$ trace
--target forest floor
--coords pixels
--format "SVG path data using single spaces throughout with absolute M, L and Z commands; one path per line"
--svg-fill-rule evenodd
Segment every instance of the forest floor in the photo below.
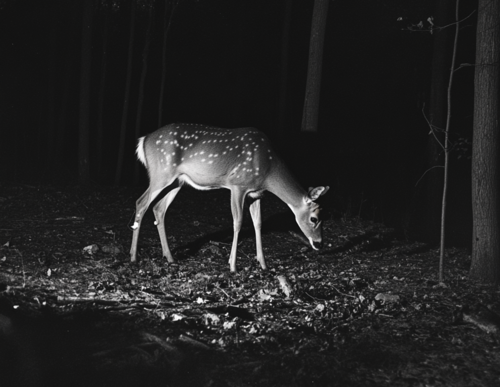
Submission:
M 500 290 L 479 286 L 468 279 L 470 252 L 450 247 L 446 253 L 444 286 L 438 283 L 438 251 L 432 246 L 398 239 L 393 230 L 374 222 L 327 216 L 324 222 L 325 249 L 318 252 L 305 245 L 293 230 L 299 231 L 287 206 L 269 193 L 263 200 L 263 245 L 269 270 L 262 272 L 256 260 L 252 225 L 247 211 L 238 251 L 237 273 L 229 272 L 228 257 L 233 233 L 228 190 L 200 192 L 187 188 L 182 190 L 167 213 L 167 232 L 176 263 L 168 264 L 161 256 L 161 247 L 151 211 L 146 214 L 139 240 L 138 264 L 130 264 L 128 255 L 135 202 L 143 190 L 125 188 L 38 187 L 0 184 L 0 372 L 3 386 L 429 386 L 500 386 L 500 355 L 499 332 Z

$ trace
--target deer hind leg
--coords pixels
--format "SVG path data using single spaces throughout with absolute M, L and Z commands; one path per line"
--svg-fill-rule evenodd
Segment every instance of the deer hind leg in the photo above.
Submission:
M 241 229 L 243 218 L 243 207 L 246 193 L 236 188 L 237 189 L 231 189 L 231 209 L 233 217 L 233 226 L 234 232 L 232 246 L 229 260 L 230 268 L 230 272 L 236 272 L 236 258 L 237 252 L 238 236 Z
M 260 199 L 256 199 L 251 203 L 249 208 L 255 230 L 257 258 L 263 270 L 267 269 L 265 261 L 262 247 L 261 232 L 261 226 L 262 222 L 261 218 Z
M 153 211 L 156 221 L 155 223 L 157 226 L 158 231 L 162 247 L 163 257 L 166 257 L 168 262 L 172 263 L 174 260 L 169 248 L 166 235 L 164 221 L 166 212 L 168 208 L 174 199 L 181 188 L 180 186 L 175 188 L 170 191 L 153 207 Z
M 136 202 L 135 220 L 132 226 L 133 232 L 132 240 L 130 252 L 131 262 L 136 262 L 136 257 L 138 238 L 142 220 L 144 214 L 152 200 L 150 186 L 141 196 Z
M 150 186 L 136 202 L 135 222 L 132 226 L 133 232 L 130 254 L 131 258 L 131 262 L 135 262 L 136 258 L 138 239 L 140 229 L 143 217 L 146 211 L 151 203 L 161 192 L 164 188 L 171 184 L 172 181 L 164 184 L 155 184 L 153 185 L 150 181 Z

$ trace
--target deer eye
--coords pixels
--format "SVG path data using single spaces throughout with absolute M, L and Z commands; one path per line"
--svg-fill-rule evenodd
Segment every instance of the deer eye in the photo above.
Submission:
M 311 217 L 310 220 L 312 223 L 317 224 L 318 222 L 318 218 L 314 217 Z

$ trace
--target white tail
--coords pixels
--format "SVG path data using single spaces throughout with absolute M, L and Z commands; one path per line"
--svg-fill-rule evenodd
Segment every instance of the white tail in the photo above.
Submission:
M 320 248 L 322 244 L 322 223 L 319 216 L 320 208 L 314 201 L 329 190 L 329 186 L 312 188 L 307 192 L 297 183 L 281 160 L 276 156 L 264 134 L 254 128 L 223 129 L 191 124 L 171 124 L 139 139 L 136 152 L 139 160 L 146 166 L 150 181 L 148 188 L 136 203 L 136 212 L 130 253 L 132 262 L 136 261 L 137 244 L 140 227 L 143 216 L 152 201 L 168 186 L 177 180 L 179 184 L 167 193 L 153 208 L 164 256 L 170 262 L 175 262 L 169 249 L 165 232 L 164 219 L 165 213 L 184 183 L 201 190 L 228 188 L 231 192 L 231 207 L 233 218 L 234 234 L 229 262 L 231 271 L 236 271 L 236 259 L 238 236 L 242 225 L 244 201 L 247 195 L 255 200 L 249 206 L 255 230 L 257 258 L 262 268 L 266 269 L 261 240 L 261 223 L 260 198 L 265 190 L 272 192 L 287 204 L 295 215 L 296 221 L 314 249 Z

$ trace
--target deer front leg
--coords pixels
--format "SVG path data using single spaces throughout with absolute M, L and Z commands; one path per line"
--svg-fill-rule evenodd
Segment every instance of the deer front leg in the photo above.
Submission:
M 156 220 L 155 223 L 157 227 L 162 247 L 163 257 L 166 257 L 168 262 L 172 263 L 175 261 L 169 249 L 166 235 L 164 222 L 165 218 L 165 214 L 168 208 L 176 196 L 179 191 L 181 187 L 176 187 L 170 191 L 154 206 L 153 211 Z
M 253 223 L 255 231 L 256 241 L 256 249 L 257 255 L 256 257 L 259 262 L 263 270 L 267 269 L 265 261 L 262 247 L 261 232 L 261 225 L 262 223 L 261 218 L 260 199 L 256 199 L 251 203 L 249 208 Z
M 238 240 L 238 236 L 241 229 L 243 218 L 243 206 L 245 198 L 245 193 L 236 188 L 231 190 L 231 207 L 233 218 L 233 226 L 234 232 L 232 246 L 229 260 L 230 268 L 230 272 L 236 272 L 236 261 Z

